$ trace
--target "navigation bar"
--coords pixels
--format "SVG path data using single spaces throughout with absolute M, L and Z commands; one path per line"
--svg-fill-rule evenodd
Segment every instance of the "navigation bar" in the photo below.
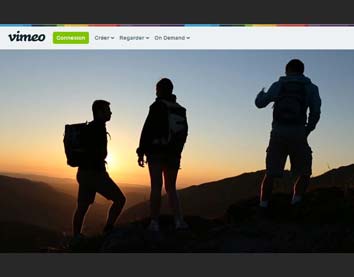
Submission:
M 97 49 L 136 50 L 156 49 L 175 50 L 191 49 L 208 50 L 267 49 L 271 50 L 288 49 L 354 49 L 354 27 L 348 26 L 310 27 L 205 27 L 152 27 L 147 27 L 0 27 L 0 49 L 29 49 L 33 50 L 46 49 L 55 50 L 64 49 L 80 49 L 93 50 Z

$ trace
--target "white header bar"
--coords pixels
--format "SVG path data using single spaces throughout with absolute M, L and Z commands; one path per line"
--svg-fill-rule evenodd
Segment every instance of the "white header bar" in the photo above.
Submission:
M 354 49 L 354 27 L 335 26 L 331 27 L 319 27 L 314 27 L 0 27 L 0 49 L 20 50 L 24 49 L 43 50 L 73 49 L 92 50 L 100 49 L 129 50 L 155 49 L 168 50 L 172 49 L 179 50 L 185 49 L 206 50 L 270 49 L 268 50 L 293 49 Z M 89 32 L 89 44 L 57 44 L 52 41 L 54 32 Z M 54 37 L 58 41 L 64 42 L 63 37 Z

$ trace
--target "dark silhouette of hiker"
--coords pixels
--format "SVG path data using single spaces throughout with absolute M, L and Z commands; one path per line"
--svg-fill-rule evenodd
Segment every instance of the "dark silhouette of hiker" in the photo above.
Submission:
M 273 116 L 272 129 L 266 157 L 266 173 L 261 185 L 260 200 L 260 207 L 264 209 L 268 207 L 273 188 L 274 178 L 282 176 L 287 157 L 290 156 L 291 169 L 292 173 L 297 177 L 293 191 L 292 204 L 297 205 L 303 200 L 303 196 L 309 184 L 310 177 L 312 173 L 312 150 L 308 144 L 307 137 L 315 128 L 320 118 L 321 100 L 319 94 L 318 87 L 312 83 L 310 79 L 304 76 L 304 65 L 299 59 L 292 59 L 286 66 L 286 76 L 280 77 L 279 81 L 272 84 L 268 92 L 264 92 L 264 89 L 257 95 L 255 103 L 258 108 L 265 108 L 270 102 L 274 102 L 273 109 Z M 306 115 L 309 108 L 309 116 Z
M 80 238 L 84 218 L 89 206 L 93 203 L 97 192 L 106 198 L 113 201 L 108 213 L 107 221 L 104 230 L 104 234 L 112 230 L 115 222 L 122 210 L 126 200 L 124 195 L 108 174 L 106 170 L 105 161 L 107 154 L 107 139 L 106 122 L 110 120 L 111 116 L 110 103 L 104 100 L 95 100 L 92 106 L 93 115 L 94 119 L 86 127 L 83 134 L 83 143 L 85 151 L 82 159 L 79 165 L 77 175 L 77 180 L 79 184 L 77 208 L 73 218 L 73 232 L 74 238 Z
M 176 101 L 176 96 L 172 94 L 173 86 L 172 81 L 164 77 L 156 85 L 156 93 L 157 97 L 154 103 L 150 107 L 149 112 L 142 130 L 139 146 L 137 150 L 139 166 L 144 167 L 144 155 L 146 156 L 149 169 L 151 184 L 150 204 L 151 220 L 148 230 L 155 231 L 159 231 L 159 218 L 161 198 L 161 191 L 163 179 L 170 206 L 175 216 L 175 225 L 176 229 L 186 229 L 188 227 L 183 218 L 176 188 L 176 183 L 178 172 L 180 165 L 181 154 L 187 137 L 188 129 L 186 114 L 186 109 L 179 105 Z

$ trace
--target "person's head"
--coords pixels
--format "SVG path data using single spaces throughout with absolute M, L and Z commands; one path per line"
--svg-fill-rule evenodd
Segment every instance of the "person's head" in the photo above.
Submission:
M 297 59 L 291 59 L 286 66 L 286 75 L 302 75 L 304 72 L 304 64 L 301 60 Z
M 156 87 L 156 95 L 159 97 L 164 97 L 172 95 L 173 88 L 173 84 L 171 80 L 167 78 L 164 78 L 157 82 Z
M 102 121 L 105 122 L 110 120 L 112 112 L 111 112 L 110 108 L 110 104 L 108 101 L 102 100 L 95 100 L 92 105 L 92 108 L 94 120 Z

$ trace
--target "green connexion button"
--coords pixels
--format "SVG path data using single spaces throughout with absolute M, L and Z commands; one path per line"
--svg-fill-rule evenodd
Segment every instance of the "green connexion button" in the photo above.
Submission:
M 54 32 L 53 35 L 53 43 L 56 44 L 88 44 L 89 42 L 89 32 Z

